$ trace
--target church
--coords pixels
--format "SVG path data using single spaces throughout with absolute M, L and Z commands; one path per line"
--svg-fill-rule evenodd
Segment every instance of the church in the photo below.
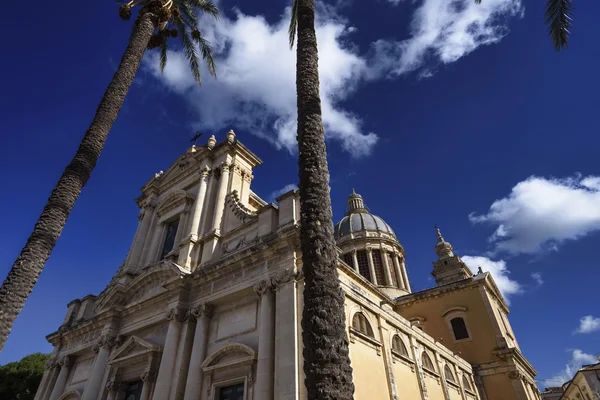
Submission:
M 301 331 L 303 299 L 303 277 L 299 233 L 299 196 L 296 190 L 284 194 L 269 204 L 251 190 L 254 169 L 263 162 L 229 131 L 220 144 L 212 135 L 205 144 L 191 147 L 164 172 L 156 173 L 143 187 L 136 201 L 140 209 L 138 227 L 124 263 L 101 293 L 70 301 L 65 318 L 57 331 L 46 336 L 54 348 L 35 400 L 306 400 L 304 384 Z M 348 198 L 346 215 L 334 225 L 339 254 L 339 280 L 345 294 L 345 311 L 356 400 L 528 400 L 541 399 L 534 380 L 536 371 L 521 352 L 508 318 L 509 310 L 490 273 L 478 271 L 474 276 L 437 229 L 437 242 L 432 232 L 432 273 L 437 286 L 413 293 L 407 272 L 406 253 L 391 226 L 368 210 L 362 196 L 353 191 Z

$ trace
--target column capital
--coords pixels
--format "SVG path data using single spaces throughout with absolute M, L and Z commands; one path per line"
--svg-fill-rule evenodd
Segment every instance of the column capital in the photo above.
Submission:
M 59 366 L 58 361 L 59 360 L 55 357 L 51 358 L 45 363 L 45 365 L 46 369 L 50 370 L 54 368 Z
M 214 306 L 210 304 L 205 303 L 201 303 L 192 309 L 188 310 L 188 314 L 195 319 L 199 319 L 202 317 L 212 318 L 214 310 Z
M 260 296 L 264 295 L 267 291 L 272 289 L 272 284 L 270 279 L 264 279 L 266 280 L 262 280 L 254 285 L 253 288 L 258 295 Z
M 103 334 L 100 338 L 94 345 L 92 349 L 95 353 L 99 353 L 100 348 L 105 347 L 109 349 L 116 346 L 120 346 L 123 342 L 123 337 L 110 334 Z
M 290 282 L 294 279 L 297 274 L 294 272 L 293 268 L 286 268 L 277 272 L 271 279 L 271 285 L 275 291 L 284 285 Z
M 229 162 L 225 161 L 226 162 L 221 163 L 220 167 L 223 173 L 224 172 L 229 172 L 230 170 L 233 166 L 233 164 Z
M 66 356 L 63 356 L 59 359 L 58 364 L 62 367 L 69 367 L 71 366 L 73 361 L 73 357 L 69 355 L 64 355 Z
M 178 306 L 176 306 L 169 309 L 166 314 L 166 319 L 169 321 L 176 319 L 181 322 L 183 322 L 186 318 L 186 310 Z
M 207 178 L 210 174 L 211 170 L 208 166 L 204 166 L 199 172 L 202 178 Z

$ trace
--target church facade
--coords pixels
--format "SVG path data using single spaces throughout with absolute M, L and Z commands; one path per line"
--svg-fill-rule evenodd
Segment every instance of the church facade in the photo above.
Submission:
M 54 348 L 35 400 L 301 400 L 306 398 L 302 362 L 301 320 L 303 301 L 303 278 L 299 236 L 299 195 L 291 190 L 269 205 L 250 189 L 254 170 L 262 161 L 237 140 L 232 130 L 221 144 L 212 136 L 206 145 L 193 146 L 165 171 L 156 175 L 141 188 L 139 224 L 126 259 L 103 292 L 69 302 L 66 317 L 56 332 L 46 336 Z M 473 275 L 438 231 L 433 273 L 438 286 L 419 292 L 412 292 L 406 268 L 404 250 L 391 227 L 384 220 L 368 212 L 361 196 L 353 192 L 349 197 L 346 216 L 334 226 L 340 255 L 339 278 L 345 294 L 345 310 L 356 400 L 532 400 L 541 398 L 534 382 L 536 372 L 522 354 L 508 320 L 508 309 L 489 272 Z

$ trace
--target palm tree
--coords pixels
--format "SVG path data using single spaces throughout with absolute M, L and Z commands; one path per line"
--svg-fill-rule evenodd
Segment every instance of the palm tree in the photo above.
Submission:
M 200 85 L 200 69 L 199 56 L 204 59 L 211 74 L 216 76 L 214 63 L 210 46 L 198 29 L 198 16 L 201 11 L 218 19 L 218 9 L 211 0 L 139 0 L 135 4 L 133 0 L 120 6 L 119 13 L 122 19 L 129 20 L 134 6 L 141 6 L 126 49 L 122 57 L 120 64 L 99 104 L 97 111 L 73 159 L 66 168 L 51 194 L 28 240 L 0 288 L 0 352 L 12 328 L 14 321 L 22 309 L 57 241 L 65 225 L 67 219 L 83 187 L 87 182 L 104 146 L 109 132 L 119 112 L 128 91 L 134 79 L 146 49 L 160 48 L 160 66 L 163 71 L 167 61 L 167 39 L 179 36 L 186 56 L 195 79 Z
M 299 182 L 301 217 L 300 233 L 303 270 L 305 279 L 302 327 L 304 370 L 308 399 L 331 400 L 348 400 L 353 398 L 354 387 L 350 362 L 344 310 L 344 295 L 338 277 L 338 257 L 333 233 L 333 229 L 328 167 L 319 89 L 318 54 L 315 26 L 315 0 L 294 0 L 289 31 L 290 46 L 293 47 L 295 36 L 297 31 L 297 54 L 296 77 L 298 119 L 297 136 L 299 151 Z
M 571 0 L 548 0 L 546 6 L 546 23 L 548 26 L 548 32 L 551 37 L 556 50 L 559 51 L 567 48 L 568 38 L 570 34 L 570 28 L 571 22 L 572 4 Z

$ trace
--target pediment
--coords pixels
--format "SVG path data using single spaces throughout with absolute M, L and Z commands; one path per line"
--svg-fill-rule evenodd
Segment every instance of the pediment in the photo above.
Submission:
M 192 203 L 195 197 L 191 194 L 183 190 L 175 190 L 167 195 L 163 198 L 159 200 L 158 205 L 157 203 L 156 211 L 159 216 L 163 215 L 176 208 L 186 203 Z
M 238 343 L 226 345 L 215 352 L 204 361 L 201 368 L 205 371 L 228 367 L 238 365 L 245 365 L 252 364 L 256 359 L 256 353 L 253 349 L 246 345 Z
M 198 151 L 202 152 L 204 146 L 197 146 L 195 152 L 191 153 L 187 153 L 183 154 L 176 159 L 162 175 L 161 180 L 163 183 L 175 178 L 183 173 L 192 166 L 197 163 L 196 158 L 198 155 Z
M 108 363 L 115 364 L 122 360 L 131 358 L 136 356 L 141 355 L 147 354 L 153 352 L 159 352 L 162 348 L 153 344 L 143 339 L 136 336 L 132 336 L 124 342 L 117 350 Z
M 78 390 L 74 389 L 75 390 L 71 390 L 61 395 L 58 399 L 59 400 L 77 400 L 81 399 L 81 394 Z
M 127 304 L 132 304 L 142 300 L 159 294 L 166 291 L 165 285 L 172 280 L 181 277 L 183 271 L 175 264 L 169 261 L 164 261 L 143 271 L 142 273 L 129 283 L 127 290 Z
M 98 313 L 105 309 L 111 308 L 112 306 L 119 305 L 124 305 L 126 301 L 127 286 L 121 283 L 115 283 L 109 290 L 100 300 L 95 308 L 95 312 Z

